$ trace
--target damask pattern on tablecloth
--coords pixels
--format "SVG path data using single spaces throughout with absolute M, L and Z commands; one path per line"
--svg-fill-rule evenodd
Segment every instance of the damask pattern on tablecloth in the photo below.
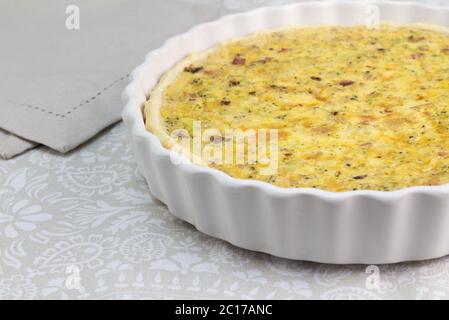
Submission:
M 237 248 L 225 242 L 203 235 L 190 225 L 172 216 L 164 205 L 150 196 L 147 185 L 138 172 L 125 132 L 123 124 L 119 124 L 94 141 L 63 157 L 43 147 L 10 161 L 0 161 L 0 299 L 43 299 L 47 298 L 124 299 L 204 298 L 263 299 L 336 299 L 449 298 L 449 257 L 430 261 L 366 267 L 361 265 L 339 266 L 287 260 Z

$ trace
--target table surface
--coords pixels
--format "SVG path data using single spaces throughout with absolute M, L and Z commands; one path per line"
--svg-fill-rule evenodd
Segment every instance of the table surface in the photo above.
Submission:
M 165 206 L 150 196 L 147 186 L 137 170 L 123 124 L 120 123 L 80 149 L 63 156 L 41 147 L 10 161 L 0 161 L 0 299 L 43 299 L 47 298 L 122 299 L 202 298 L 263 299 L 306 299 L 361 298 L 372 299 L 421 298 L 430 299 L 449 298 L 449 257 L 430 261 L 373 266 L 353 265 L 330 265 L 287 260 L 237 248 L 225 242 L 202 234 L 190 225 L 172 216 Z

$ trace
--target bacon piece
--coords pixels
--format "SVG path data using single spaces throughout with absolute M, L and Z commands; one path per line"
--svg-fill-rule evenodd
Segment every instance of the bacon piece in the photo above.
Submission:
M 239 54 L 235 56 L 232 62 L 233 65 L 244 65 L 246 63 L 246 59 L 242 57 Z
M 196 73 L 202 70 L 204 68 L 200 66 L 196 67 L 192 65 L 190 65 L 184 68 L 184 70 L 185 72 Z
M 414 53 L 416 54 L 412 54 L 411 57 L 412 59 L 416 59 L 415 60 L 420 58 L 424 56 L 424 54 L 422 53 Z
M 408 41 L 411 42 L 416 43 L 414 42 L 419 42 L 425 40 L 425 37 L 421 36 L 422 37 L 415 37 L 414 35 L 411 35 L 408 37 Z
M 354 84 L 356 82 L 349 80 L 343 80 L 339 82 L 340 85 L 344 87 L 349 86 Z

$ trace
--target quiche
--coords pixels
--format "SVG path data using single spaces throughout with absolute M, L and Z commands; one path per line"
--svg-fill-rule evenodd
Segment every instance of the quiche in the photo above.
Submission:
M 267 163 L 254 156 L 250 162 L 220 161 L 220 157 L 202 164 L 222 171 L 235 178 L 261 180 L 284 188 L 318 188 L 331 191 L 370 190 L 388 191 L 414 186 L 440 185 L 449 183 L 449 34 L 442 28 L 424 25 L 404 25 L 382 24 L 378 28 L 330 26 L 287 28 L 257 33 L 223 43 L 203 52 L 191 54 L 168 71 L 151 92 L 144 108 L 146 128 L 157 136 L 165 147 L 174 148 L 184 138 L 183 149 L 194 155 L 195 123 L 201 125 L 201 130 L 211 130 L 216 133 L 200 137 L 202 143 L 197 153 L 213 146 L 231 145 L 231 151 L 236 151 L 237 139 L 226 137 L 225 130 L 232 129 L 241 132 L 277 132 L 272 137 L 267 134 L 265 143 L 276 137 L 276 149 L 265 148 L 266 158 L 275 157 L 277 169 L 267 173 Z M 250 151 L 249 135 L 241 141 L 245 151 Z M 225 147 L 214 150 L 225 153 Z M 256 136 L 257 143 L 263 140 L 260 136 Z

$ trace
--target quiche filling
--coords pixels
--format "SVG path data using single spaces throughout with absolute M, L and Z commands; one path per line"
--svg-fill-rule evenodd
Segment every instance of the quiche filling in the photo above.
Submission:
M 277 129 L 277 152 L 270 155 L 276 155 L 277 169 L 269 174 L 262 172 L 266 164 L 258 162 L 239 163 L 211 162 L 207 164 L 237 178 L 262 180 L 281 187 L 296 188 L 318 188 L 331 191 L 368 190 L 392 190 L 413 186 L 449 184 L 449 36 L 444 30 L 421 25 L 382 25 L 376 29 L 369 29 L 363 26 L 347 27 L 320 27 L 292 28 L 255 34 L 222 44 L 207 51 L 189 56 L 163 76 L 153 91 L 145 107 L 147 129 L 155 133 L 166 147 L 173 147 L 172 132 L 181 129 L 185 136 L 194 137 L 194 122 L 200 122 L 202 129 L 216 128 L 220 139 L 210 139 L 216 144 L 225 144 L 227 140 L 222 138 L 226 129 L 252 130 Z

